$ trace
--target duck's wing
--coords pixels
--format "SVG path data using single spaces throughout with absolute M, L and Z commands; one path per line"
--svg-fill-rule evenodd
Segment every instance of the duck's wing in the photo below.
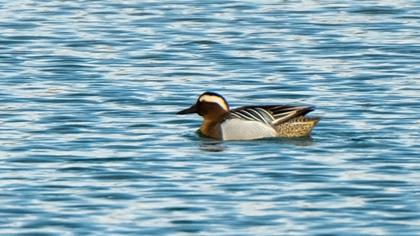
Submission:
M 308 113 L 315 109 L 312 107 L 294 106 L 282 105 L 269 105 L 265 106 L 247 106 L 234 109 L 229 112 L 229 116 L 232 118 L 236 118 L 246 120 L 262 122 L 271 125 L 277 125 L 285 122 L 291 119 L 296 117 L 303 116 Z

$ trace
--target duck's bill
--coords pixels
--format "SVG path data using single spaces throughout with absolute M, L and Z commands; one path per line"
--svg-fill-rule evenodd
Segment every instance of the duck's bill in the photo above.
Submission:
M 175 114 L 187 114 L 196 113 L 196 105 L 192 105 L 192 106 L 186 109 L 180 111 Z

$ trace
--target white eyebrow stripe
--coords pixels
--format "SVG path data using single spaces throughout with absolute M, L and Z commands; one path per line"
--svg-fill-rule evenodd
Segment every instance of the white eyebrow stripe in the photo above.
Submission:
M 229 110 L 228 106 L 223 98 L 216 96 L 208 95 L 204 95 L 199 98 L 200 103 L 201 102 L 205 101 L 203 102 L 215 103 L 217 104 L 225 110 L 227 111 Z

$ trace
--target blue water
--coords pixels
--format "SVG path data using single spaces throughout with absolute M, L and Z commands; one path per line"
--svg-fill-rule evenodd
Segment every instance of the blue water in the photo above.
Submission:
M 344 235 L 420 235 L 420 2 L 416 0 L 346 1 L 82 1 L 2 1 L 0 7 L 0 233 L 4 235 Z M 322 117 L 311 138 L 221 142 L 200 137 L 194 132 L 200 124 L 199 116 L 177 116 L 173 113 L 190 106 L 199 94 L 208 89 L 225 95 L 232 107 L 257 104 L 285 104 L 316 105 L 313 115 Z

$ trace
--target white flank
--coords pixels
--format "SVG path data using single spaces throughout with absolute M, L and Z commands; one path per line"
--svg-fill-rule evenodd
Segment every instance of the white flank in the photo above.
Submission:
M 228 106 L 225 101 L 221 97 L 217 96 L 208 95 L 204 95 L 199 98 L 200 103 L 201 102 L 206 102 L 215 103 L 217 104 L 225 110 L 227 111 L 229 110 Z
M 271 126 L 261 122 L 256 121 L 252 121 L 240 119 L 229 119 L 224 122 L 221 125 L 222 130 L 223 140 L 246 140 L 266 138 L 273 137 L 277 137 L 277 132 Z

